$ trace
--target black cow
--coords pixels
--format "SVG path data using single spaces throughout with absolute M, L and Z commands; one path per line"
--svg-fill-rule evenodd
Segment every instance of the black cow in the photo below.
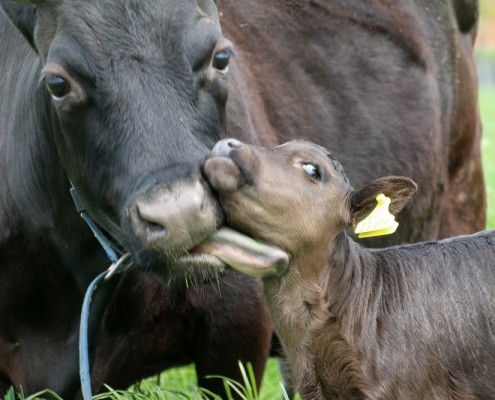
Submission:
M 99 339 L 91 345 L 94 363 L 93 388 L 99 389 L 104 381 L 115 387 L 124 387 L 139 379 L 171 366 L 194 362 L 201 385 L 220 392 L 221 383 L 204 378 L 208 375 L 222 375 L 240 379 L 238 360 L 252 362 L 260 382 L 273 333 L 257 281 L 230 273 L 225 279 L 198 287 L 199 276 L 187 278 L 184 273 L 174 274 L 167 267 L 183 251 L 204 238 L 221 223 L 218 207 L 206 195 L 210 189 L 200 181 L 198 164 L 205 151 L 223 133 L 227 67 L 232 46 L 221 34 L 213 2 L 82 2 L 39 2 L 35 5 L 5 2 L 0 13 L 0 52 L 2 59 L 0 90 L 0 173 L 2 185 L 0 205 L 0 396 L 11 385 L 27 394 L 49 387 L 68 400 L 79 393 L 77 333 L 83 293 L 95 274 L 110 265 L 104 253 L 76 211 L 69 194 L 69 177 L 92 216 L 114 240 L 133 251 L 134 258 L 143 270 L 163 265 L 162 281 L 150 274 L 132 270 L 120 281 L 100 286 L 92 305 L 91 336 Z M 178 224 L 161 230 L 155 220 L 158 215 L 147 215 L 150 206 Z M 174 290 L 164 283 L 176 276 L 178 284 Z M 244 296 L 232 291 L 239 286 L 245 288 Z M 103 324 L 97 325 L 108 302 Z M 189 230 L 182 223 L 193 224 Z
M 216 259 L 189 251 L 223 224 L 222 211 L 198 169 L 205 152 L 224 134 L 267 145 L 302 136 L 337 150 L 355 186 L 388 173 L 412 176 L 423 188 L 400 220 L 408 228 L 396 237 L 368 244 L 412 241 L 477 230 L 484 225 L 484 195 L 479 150 L 479 123 L 472 49 L 476 31 L 478 7 L 476 1 L 450 0 L 423 3 L 349 0 L 236 1 L 188 0 L 34 0 L 30 2 L 0 0 L 0 180 L 0 393 L 12 384 L 27 394 L 48 386 L 68 399 L 78 395 L 76 335 L 82 296 L 91 279 L 110 263 L 73 206 L 69 191 L 71 180 L 92 218 L 123 248 L 130 251 L 138 268 L 101 287 L 93 304 L 92 331 L 99 334 L 92 345 L 94 388 L 99 389 L 103 381 L 120 388 L 170 365 L 194 361 L 199 375 L 214 373 L 237 377 L 237 359 L 252 360 L 259 380 L 267 353 L 271 330 L 258 283 L 230 272 L 218 279 L 225 266 Z M 330 125 L 332 135 L 320 134 Z

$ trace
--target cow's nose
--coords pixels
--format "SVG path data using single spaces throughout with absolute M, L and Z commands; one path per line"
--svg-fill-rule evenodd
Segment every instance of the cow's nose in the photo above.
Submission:
M 229 155 L 231 150 L 233 149 L 242 147 L 245 144 L 237 139 L 229 138 L 228 139 L 224 139 L 217 142 L 213 148 L 210 153 L 211 156 L 227 156 Z
M 166 186 L 155 189 L 152 194 L 139 198 L 129 210 L 132 227 L 135 234 L 141 241 L 144 247 L 168 254 L 179 252 L 189 249 L 203 240 L 217 227 L 217 214 L 203 186 L 199 181 L 194 184 L 171 188 Z

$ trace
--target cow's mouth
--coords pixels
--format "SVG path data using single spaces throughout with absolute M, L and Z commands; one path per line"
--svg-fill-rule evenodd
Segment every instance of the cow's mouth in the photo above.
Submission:
M 204 241 L 192 249 L 185 255 L 179 258 L 178 263 L 180 267 L 184 267 L 186 273 L 188 268 L 202 266 L 206 268 L 211 268 L 222 271 L 228 266 L 243 273 L 253 277 L 261 277 L 280 276 L 286 271 L 289 260 L 287 253 L 275 247 L 260 243 L 241 233 L 226 227 L 222 227 L 211 235 Z

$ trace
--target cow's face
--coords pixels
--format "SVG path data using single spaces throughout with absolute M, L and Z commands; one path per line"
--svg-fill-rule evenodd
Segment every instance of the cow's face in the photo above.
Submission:
M 204 155 L 223 134 L 229 60 L 232 52 L 232 44 L 222 36 L 218 14 L 213 0 L 40 0 L 30 7 L 19 20 L 30 14 L 34 46 L 42 61 L 40 83 L 51 98 L 52 132 L 64 168 L 93 216 L 106 228 L 108 224 L 120 227 L 122 241 L 129 247 L 140 265 L 168 264 L 208 236 L 221 223 L 219 210 L 201 176 L 199 166 Z

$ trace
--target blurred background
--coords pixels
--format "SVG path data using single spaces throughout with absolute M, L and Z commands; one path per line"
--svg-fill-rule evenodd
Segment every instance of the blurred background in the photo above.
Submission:
M 480 26 L 476 46 L 476 57 L 478 69 L 480 105 L 483 126 L 482 147 L 482 152 L 485 176 L 487 187 L 488 215 L 488 227 L 495 228 L 495 0 L 481 0 L 480 3 L 481 8 L 480 13 Z

